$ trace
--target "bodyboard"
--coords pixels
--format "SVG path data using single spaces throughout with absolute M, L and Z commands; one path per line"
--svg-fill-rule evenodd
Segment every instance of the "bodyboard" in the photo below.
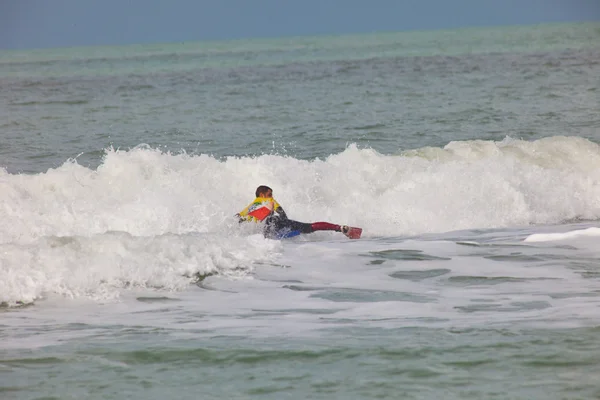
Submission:
M 276 239 L 284 239 L 291 238 L 297 236 L 301 234 L 301 231 L 299 230 L 295 230 L 289 231 L 285 230 L 285 231 L 278 232 L 275 236 Z

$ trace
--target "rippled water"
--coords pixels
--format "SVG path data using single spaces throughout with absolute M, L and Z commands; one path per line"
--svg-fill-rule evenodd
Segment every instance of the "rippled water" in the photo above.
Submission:
M 5 222 L 0 229 L 0 397 L 10 399 L 232 398 L 591 399 L 600 397 L 600 280 L 597 222 L 600 218 L 598 79 L 600 75 L 600 27 L 594 23 L 526 27 L 101 48 L 0 52 L 0 219 Z M 240 226 L 230 217 L 245 206 L 258 184 L 269 184 L 291 219 L 345 223 L 363 228 L 363 239 L 352 242 L 338 233 L 320 232 L 286 241 L 266 240 L 250 226 Z

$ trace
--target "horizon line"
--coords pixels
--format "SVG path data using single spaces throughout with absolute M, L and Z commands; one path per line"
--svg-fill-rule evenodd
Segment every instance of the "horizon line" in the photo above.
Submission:
M 48 47 L 32 47 L 12 48 L 0 47 L 0 52 L 33 52 L 53 50 L 67 50 L 89 48 L 124 47 L 183 44 L 204 43 L 218 43 L 239 42 L 253 40 L 259 41 L 264 40 L 321 38 L 328 37 L 339 37 L 365 35 L 438 32 L 477 29 L 493 29 L 513 27 L 529 27 L 547 25 L 557 25 L 600 24 L 600 20 L 580 20 L 578 21 L 560 21 L 540 22 L 524 24 L 488 25 L 468 25 L 459 27 L 445 28 L 421 29 L 391 30 L 382 30 L 330 33 L 305 34 L 295 35 L 269 36 L 252 36 L 225 38 L 199 39 L 177 41 L 157 42 L 138 42 L 115 44 L 97 44 Z

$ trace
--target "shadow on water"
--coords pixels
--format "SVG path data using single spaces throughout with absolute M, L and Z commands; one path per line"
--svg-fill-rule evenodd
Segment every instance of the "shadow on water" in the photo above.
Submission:
M 328 300 L 335 302 L 380 302 L 397 301 L 419 303 L 426 303 L 435 302 L 435 299 L 427 296 L 404 292 L 377 290 L 369 290 L 350 288 L 332 288 L 290 285 L 284 286 L 284 288 L 296 291 L 316 291 L 310 297 Z
M 373 257 L 377 259 L 370 262 L 373 264 L 381 264 L 387 260 L 412 261 L 435 261 L 433 260 L 446 261 L 451 260 L 451 258 L 441 257 L 431 255 L 427 254 L 420 250 L 406 249 L 391 249 L 393 250 L 374 251 L 367 254 L 361 254 L 361 256 L 368 257 Z

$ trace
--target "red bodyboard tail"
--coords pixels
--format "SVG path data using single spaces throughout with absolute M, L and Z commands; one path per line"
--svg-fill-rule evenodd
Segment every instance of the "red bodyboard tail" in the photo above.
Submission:
M 349 230 L 346 236 L 351 239 L 360 239 L 362 233 L 362 229 L 361 228 L 353 227 L 349 227 Z

